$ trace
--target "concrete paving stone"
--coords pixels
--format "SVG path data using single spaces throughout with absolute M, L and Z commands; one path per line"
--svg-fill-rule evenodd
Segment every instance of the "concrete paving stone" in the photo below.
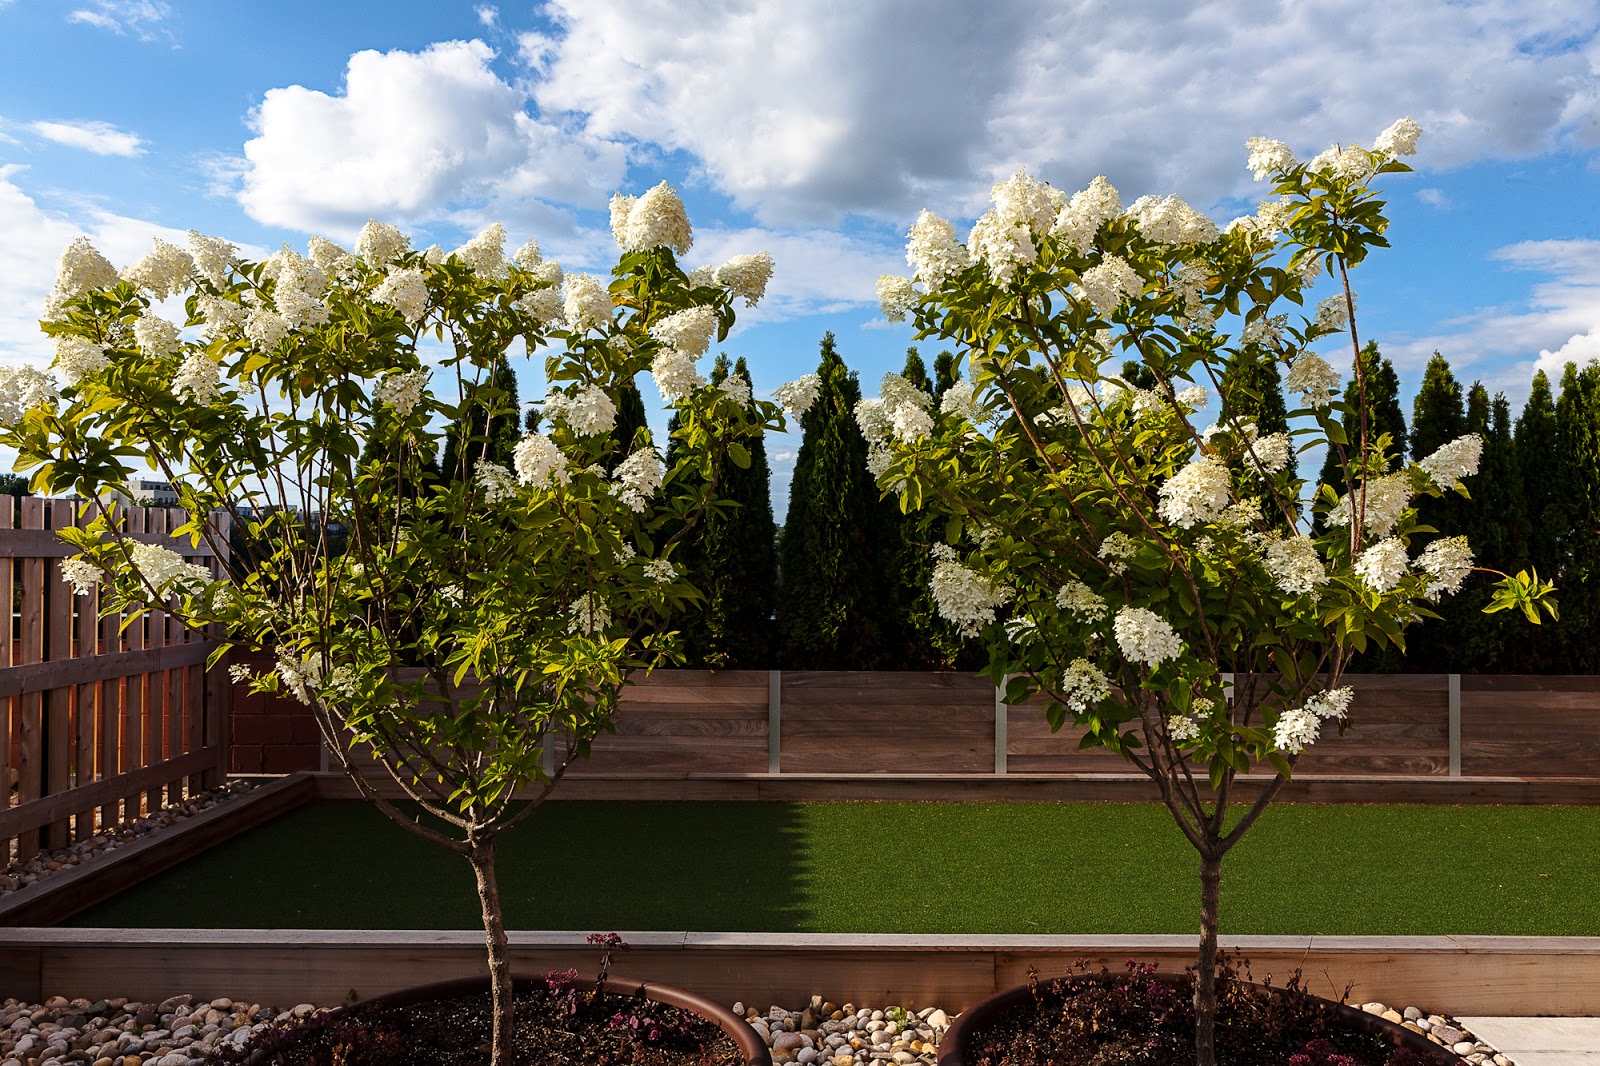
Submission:
M 1477 1036 L 1510 1057 L 1520 1066 L 1600 1066 L 1600 1018 L 1512 1017 L 1463 1018 L 1461 1021 Z

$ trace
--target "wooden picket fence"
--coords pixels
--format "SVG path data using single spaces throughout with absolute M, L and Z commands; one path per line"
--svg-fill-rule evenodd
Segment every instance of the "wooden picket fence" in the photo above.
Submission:
M 188 629 L 167 611 L 154 610 L 124 628 L 122 616 L 99 617 L 98 590 L 79 597 L 61 577 L 61 559 L 76 552 L 53 531 L 89 522 L 94 513 L 78 516 L 82 500 L 0 496 L 0 619 L 0 741 L 0 867 L 93 835 L 98 828 L 128 820 L 221 783 L 226 772 L 229 685 L 222 670 L 205 672 L 205 661 L 216 642 Z M 181 509 L 123 507 L 127 534 L 137 540 L 164 545 L 220 575 L 223 563 L 204 542 L 197 548 L 168 534 L 187 520 Z M 218 515 L 219 542 L 227 544 L 227 518 Z

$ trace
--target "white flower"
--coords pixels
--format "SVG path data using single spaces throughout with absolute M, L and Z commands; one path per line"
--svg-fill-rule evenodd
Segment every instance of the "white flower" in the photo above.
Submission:
M 749 408 L 752 398 L 752 392 L 750 382 L 741 375 L 735 374 L 726 378 L 720 385 L 721 392 L 731 399 L 741 408 Z
M 590 593 L 575 600 L 568 609 L 570 620 L 567 631 L 591 636 L 598 634 L 608 627 L 612 621 L 610 609 L 603 599 Z
M 532 270 L 542 262 L 542 254 L 537 240 L 531 238 L 512 255 L 512 261 L 515 265 L 524 270 Z
M 133 329 L 135 342 L 141 351 L 152 357 L 159 357 L 175 353 L 181 346 L 178 327 L 171 322 L 156 315 L 146 312 L 136 320 Z
M 380 267 L 399 258 L 410 250 L 409 239 L 393 226 L 370 219 L 361 229 L 356 240 L 356 251 L 371 267 Z
M 342 248 L 333 242 L 323 237 L 314 235 L 308 240 L 308 254 L 311 260 L 321 269 L 326 272 L 331 272 L 348 253 Z
M 189 233 L 189 247 L 195 270 L 212 284 L 219 287 L 226 285 L 228 270 L 238 262 L 238 249 L 234 244 L 220 238 L 205 235 L 192 229 Z
M 1111 683 L 1103 671 L 1083 658 L 1076 658 L 1064 671 L 1059 684 L 1058 699 L 1074 714 L 1082 714 L 1109 695 Z
M 253 675 L 249 667 L 244 664 L 235 663 L 229 666 L 228 673 L 232 682 L 236 684 L 248 683 L 253 680 Z
M 1305 703 L 1305 710 L 1322 719 L 1330 718 L 1345 719 L 1355 694 L 1353 687 L 1344 686 L 1312 695 Z
M 1116 641 L 1124 656 L 1132 662 L 1154 665 L 1181 655 L 1184 650 L 1184 645 L 1168 622 L 1148 609 L 1123 606 L 1113 622 L 1113 630 Z
M 96 563 L 82 557 L 62 558 L 60 566 L 62 580 L 71 585 L 76 595 L 87 595 L 101 582 L 102 571 Z
M 1363 528 L 1368 535 L 1383 536 L 1389 533 L 1412 498 L 1410 478 L 1403 472 L 1396 472 L 1364 482 L 1365 496 L 1363 503 Z M 1351 520 L 1352 496 L 1347 494 L 1328 514 L 1328 523 L 1332 526 L 1348 526 Z
M 1024 220 L 1009 218 L 991 210 L 979 218 L 970 231 L 967 244 L 972 258 L 986 267 L 990 277 L 996 284 L 1004 285 L 1009 282 L 1019 268 L 1035 262 L 1037 258 L 1037 248 L 1030 229 Z M 883 298 L 883 279 L 879 279 L 880 300 Z
M 1144 287 L 1144 280 L 1122 257 L 1107 254 L 1101 263 L 1083 272 L 1081 276 L 1082 287 L 1086 297 L 1097 314 L 1107 318 L 1129 298 L 1140 294 Z
M 1265 474 L 1274 474 L 1286 468 L 1291 456 L 1291 443 L 1288 434 L 1280 432 L 1257 438 L 1250 445 L 1250 452 Z
M 1218 518 L 1228 506 L 1231 486 L 1230 476 L 1226 464 L 1216 457 L 1207 455 L 1194 459 L 1160 486 L 1158 512 L 1165 521 L 1180 528 L 1186 528 Z
M 1343 147 L 1335 143 L 1312 159 L 1306 168 L 1310 173 L 1362 182 L 1374 172 L 1370 155 L 1358 145 Z
M 1398 538 L 1389 536 L 1364 550 L 1355 562 L 1354 570 L 1368 586 L 1381 593 L 1392 589 L 1407 572 L 1408 560 L 1405 544 Z
M 1379 134 L 1374 143 L 1374 151 L 1393 157 L 1415 155 L 1416 145 L 1422 131 L 1416 122 L 1408 116 L 1398 120 Z
M 203 294 L 198 296 L 198 308 L 204 323 L 201 334 L 208 339 L 241 335 L 247 322 L 248 310 L 238 303 L 225 299 Z
M 953 227 L 947 220 L 924 209 L 909 231 L 906 255 L 907 262 L 913 267 L 915 279 L 924 283 L 930 291 L 938 289 L 946 278 L 958 273 L 971 265 L 971 258 L 966 247 L 957 240 Z
M 674 313 L 653 323 L 649 331 L 652 337 L 671 348 L 693 359 L 703 354 L 709 346 L 710 340 L 719 325 L 715 309 L 706 305 L 698 305 Z
M 1278 316 L 1264 316 L 1247 325 L 1241 335 L 1241 343 L 1246 346 L 1256 345 L 1276 351 L 1283 350 L 1283 331 L 1287 324 L 1287 315 Z
M 1050 232 L 1068 248 L 1080 252 L 1085 252 L 1091 247 L 1101 225 L 1121 215 L 1122 207 L 1118 191 L 1102 176 L 1097 176 L 1087 188 L 1074 194 L 1069 204 L 1059 212 Z
M 1326 298 L 1319 303 L 1315 312 L 1315 324 L 1326 329 L 1337 331 L 1342 330 L 1347 326 L 1349 319 L 1349 309 L 1343 292 Z M 1353 305 L 1357 301 L 1353 292 L 1350 296 L 1349 304 Z
M 1291 595 L 1310 593 L 1328 581 L 1326 570 L 1310 537 L 1303 534 L 1270 541 L 1264 553 L 1264 563 L 1279 589 Z
M 479 461 L 475 469 L 475 478 L 486 502 L 492 504 L 514 497 L 516 493 L 516 481 L 511 471 L 505 467 L 488 461 Z
M 182 363 L 174 378 L 172 388 L 173 395 L 180 400 L 187 400 L 197 405 L 210 406 L 221 400 L 219 367 L 205 351 L 196 350 L 189 353 Z
M 633 207 L 637 203 L 638 197 L 617 192 L 609 200 L 609 224 L 614 240 L 618 247 L 627 250 L 627 231 L 628 219 Z
M 211 571 L 205 566 L 185 562 L 179 554 L 161 546 L 139 542 L 129 542 L 132 567 L 161 595 L 179 592 L 197 593 L 212 581 Z
M 1209 243 L 1217 238 L 1219 231 L 1215 223 L 1176 196 L 1161 197 L 1143 196 L 1130 205 L 1126 215 L 1138 225 L 1141 234 L 1152 242 L 1170 245 L 1184 243 Z
M 900 374 L 889 373 L 884 376 L 879 387 L 884 415 L 894 438 L 905 443 L 912 443 L 925 437 L 931 432 L 933 423 L 928 411 L 932 403 L 931 395 L 915 387 Z
M 372 300 L 392 306 L 399 310 L 409 325 L 416 326 L 426 313 L 430 295 L 423 272 L 416 268 L 404 268 L 389 272 L 371 294 Z
M 575 274 L 564 277 L 564 317 L 569 328 L 581 332 L 591 329 L 602 329 L 611 325 L 615 304 L 610 294 L 600 280 L 588 274 Z
M 1455 536 L 1432 541 L 1417 558 L 1417 567 L 1432 577 L 1423 594 L 1431 600 L 1437 600 L 1441 594 L 1456 594 L 1473 568 L 1474 557 L 1466 536 Z
M 1303 405 L 1319 408 L 1327 406 L 1331 403 L 1333 394 L 1338 390 L 1341 381 L 1339 373 L 1318 354 L 1308 351 L 1302 351 L 1294 358 L 1285 382 L 1285 388 L 1291 392 L 1300 392 Z
M 1259 230 L 1263 236 L 1270 240 L 1289 230 L 1297 209 L 1295 204 L 1288 200 L 1265 201 L 1258 206 L 1256 217 Z
M 612 209 L 612 228 L 620 246 L 627 251 L 646 251 L 658 247 L 667 247 L 680 256 L 686 254 L 692 245 L 692 228 L 683 204 L 675 189 L 663 180 L 636 200 L 626 197 L 614 198 Z M 618 237 L 618 198 L 627 208 L 626 220 Z
M 45 405 L 58 398 L 58 393 L 53 380 L 46 374 L 31 366 L 0 367 L 0 426 L 11 428 L 16 426 L 26 412 L 33 408 Z
M 1482 436 L 1473 432 L 1444 445 L 1418 463 L 1436 485 L 1447 490 L 1458 486 L 1461 478 L 1474 475 L 1478 472 L 1483 444 Z
M 268 309 L 259 307 L 250 311 L 244 326 L 244 336 L 260 349 L 272 349 L 286 337 L 290 330 L 290 323 L 281 315 Z
M 1273 744 L 1276 748 L 1292 755 L 1297 755 L 1316 741 L 1320 730 L 1320 720 L 1317 715 L 1303 708 L 1282 711 L 1274 726 Z
M 277 652 L 277 662 L 276 671 L 291 695 L 304 704 L 310 705 L 313 701 L 315 689 L 320 686 L 323 671 L 320 657 L 316 660 L 296 660 L 289 651 L 280 647 Z
M 1092 622 L 1104 617 L 1109 612 L 1109 605 L 1085 584 L 1077 579 L 1071 579 L 1058 590 L 1055 600 L 1057 606 L 1081 620 Z
M 763 298 L 773 271 L 773 261 L 770 253 L 763 251 L 750 255 L 734 256 L 715 270 L 712 280 L 725 288 L 734 296 L 744 298 L 746 307 L 753 307 Z
M 644 571 L 645 575 L 658 583 L 668 583 L 677 577 L 676 569 L 670 561 L 663 559 L 648 560 L 644 565 Z
M 1178 392 L 1176 396 L 1176 402 L 1190 413 L 1197 411 L 1205 406 L 1209 401 L 1208 391 L 1202 386 L 1192 386 Z
M 1005 181 L 994 185 L 990 192 L 996 216 L 1025 227 L 1033 234 L 1043 235 L 1050 230 L 1059 212 L 1069 204 L 1063 193 L 1028 175 L 1024 168 Z
M 955 551 L 947 545 L 934 545 L 931 553 L 936 559 L 930 584 L 938 613 L 954 624 L 961 636 L 976 637 L 982 626 L 995 620 L 995 609 L 1009 600 L 1009 590 L 996 587 L 986 578 L 956 561 Z
M 702 265 L 691 270 L 686 277 L 689 288 L 696 288 L 707 287 L 716 285 L 716 268 L 709 265 Z
M 504 251 L 505 231 L 501 223 L 495 222 L 451 253 L 476 273 L 484 277 L 496 279 L 504 278 L 507 273 Z
M 917 292 L 913 286 L 913 279 L 894 275 L 884 274 L 877 279 L 877 294 L 879 298 L 881 311 L 888 320 L 894 322 L 903 321 L 921 298 L 921 294 Z
M 516 446 L 513 456 L 513 465 L 519 479 L 523 484 L 538 488 L 550 487 L 557 482 L 566 484 L 570 476 L 566 457 L 548 437 L 536 432 L 526 435 Z
M 1252 137 L 1246 141 L 1246 147 L 1249 151 L 1247 166 L 1258 181 L 1269 176 L 1292 169 L 1297 163 L 1295 156 L 1286 144 L 1280 141 L 1259 137 Z
M 957 380 L 947 389 L 941 399 L 940 408 L 941 413 L 951 415 L 972 422 L 979 422 L 980 414 L 976 404 L 974 392 L 971 384 L 964 380 Z
M 705 379 L 698 371 L 691 357 L 674 349 L 667 349 L 656 354 L 652 363 L 652 374 L 662 398 L 670 403 L 687 398 L 694 388 L 705 384 Z
M 55 291 L 62 296 L 80 296 L 94 289 L 105 289 L 113 287 L 119 279 L 115 267 L 92 244 L 87 237 L 79 236 L 64 249 L 59 261 Z
M 809 373 L 776 389 L 774 393 L 774 401 L 782 407 L 786 413 L 792 417 L 799 417 L 814 404 L 820 393 L 820 379 L 816 373 Z
M 1126 562 L 1137 554 L 1138 544 L 1129 536 L 1119 530 L 1106 535 L 1097 552 L 1098 557 L 1107 562 L 1109 570 L 1114 574 L 1123 574 L 1126 570 Z
M 55 357 L 52 365 L 63 383 L 70 386 L 77 385 L 84 376 L 100 371 L 109 365 L 104 346 L 77 336 L 58 336 L 55 340 Z
M 1200 735 L 1199 724 L 1188 716 L 1175 714 L 1170 716 L 1167 721 L 1167 730 L 1169 738 L 1176 744 L 1184 744 L 1198 739 Z
M 375 401 L 392 405 L 401 419 L 409 416 L 420 400 L 430 375 L 429 368 L 422 368 L 415 371 L 387 374 L 373 389 L 372 394 Z
M 515 301 L 515 306 L 542 326 L 559 326 L 565 309 L 563 294 L 560 288 L 553 286 L 530 291 Z
M 122 279 L 158 299 L 163 299 L 186 290 L 190 286 L 195 268 L 194 258 L 186 251 L 159 239 L 153 239 L 154 250 L 122 272 Z
M 634 451 L 615 470 L 615 482 L 611 489 L 612 494 L 633 511 L 642 513 L 648 500 L 660 489 L 664 479 L 665 471 L 664 464 L 653 448 L 647 446 Z
M 544 414 L 553 420 L 564 421 L 578 436 L 596 436 L 610 431 L 615 425 L 617 410 L 609 395 L 597 385 L 588 384 L 570 396 L 553 388 L 545 400 Z

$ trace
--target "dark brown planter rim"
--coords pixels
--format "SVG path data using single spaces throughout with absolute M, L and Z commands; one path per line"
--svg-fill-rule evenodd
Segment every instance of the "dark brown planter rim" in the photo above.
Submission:
M 640 996 L 651 1001 L 693 1012 L 714 1023 L 735 1041 L 746 1060 L 747 1066 L 772 1066 L 769 1050 L 759 1035 L 745 1020 L 714 1001 L 677 987 L 613 975 L 607 977 L 605 985 L 608 992 L 626 996 Z M 490 978 L 486 975 L 451 980 L 407 988 L 365 999 L 340 1010 L 369 1006 L 403 1007 L 413 1004 L 485 992 L 490 989 Z M 513 978 L 513 991 L 527 991 L 546 987 L 545 977 L 517 976 Z M 578 991 L 591 991 L 595 986 L 595 977 L 577 976 L 571 983 Z
M 1002 991 L 974 1005 L 955 1019 L 940 1041 L 937 1066 L 967 1066 L 965 1052 L 974 1030 L 1003 1016 L 1014 1007 L 1028 1000 L 1032 994 L 1028 985 L 1023 985 Z M 1405 1048 L 1427 1055 L 1440 1066 L 1461 1066 L 1467 1062 L 1447 1048 L 1388 1020 L 1361 1010 L 1357 1007 L 1304 994 L 1331 1006 L 1338 1020 L 1352 1029 L 1388 1037 L 1397 1048 Z M 1188 986 L 1191 981 L 1187 975 L 1157 973 L 1152 975 L 1155 979 L 1171 985 Z M 1290 994 L 1281 988 L 1256 985 L 1262 990 L 1280 996 Z M 1073 981 L 1074 974 L 1053 978 L 1040 977 L 1040 984 L 1058 980 Z

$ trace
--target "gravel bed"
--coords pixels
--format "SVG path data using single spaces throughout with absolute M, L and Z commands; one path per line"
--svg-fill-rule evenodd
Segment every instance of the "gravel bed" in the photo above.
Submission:
M 33 883 L 115 851 L 151 834 L 180 823 L 202 812 L 245 794 L 256 787 L 254 783 L 240 780 L 231 782 L 152 812 L 139 818 L 107 827 L 98 827 L 93 837 L 72 844 L 65 848 L 39 853 L 27 862 L 12 863 L 0 873 L 0 897 L 19 890 Z
M 323 1008 L 305 1002 L 288 1009 L 221 998 L 208 1000 L 181 994 L 156 1003 L 54 997 L 39 1005 L 6 998 L 0 1006 L 0 1066 L 196 1066 L 206 1061 L 208 1052 L 226 1043 L 241 1044 L 274 1020 L 307 1016 Z M 892 1005 L 879 1008 L 833 1003 L 814 995 L 809 1005 L 797 1011 L 773 1005 L 765 1012 L 738 1002 L 732 1006 L 771 1046 L 774 1063 L 804 1066 L 857 1066 L 935 1064 L 937 1044 L 952 1020 L 943 1010 L 929 1007 L 914 1012 Z M 1394 1009 L 1377 1002 L 1362 1004 L 1363 1009 L 1422 1032 L 1476 1063 L 1515 1066 L 1510 1059 L 1475 1038 L 1458 1020 L 1412 1007 Z

